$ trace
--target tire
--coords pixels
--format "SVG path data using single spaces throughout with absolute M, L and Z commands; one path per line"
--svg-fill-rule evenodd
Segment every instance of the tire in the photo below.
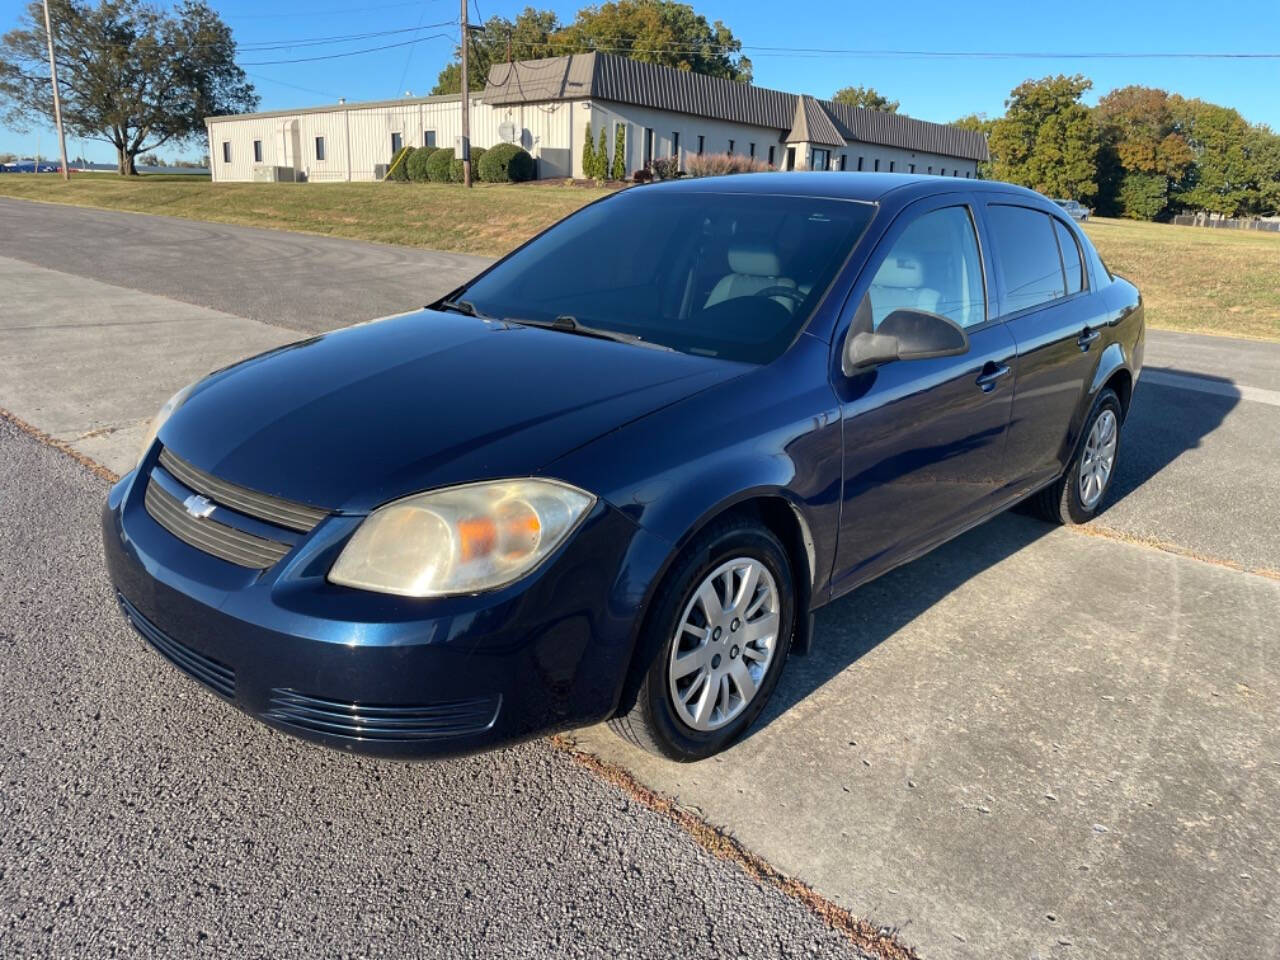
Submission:
M 1086 421 L 1072 458 L 1063 476 L 1030 499 L 1036 513 L 1049 522 L 1064 525 L 1077 525 L 1087 523 L 1097 514 L 1105 502 L 1110 489 L 1119 457 L 1123 412 L 1118 397 L 1112 389 L 1106 388 L 1099 393 Z M 1092 455 L 1095 426 L 1110 414 L 1114 440 L 1111 445 L 1110 462 L 1099 490 L 1086 499 L 1082 491 L 1081 472 L 1089 470 L 1089 460 Z M 1106 434 L 1104 422 L 1101 434 Z
M 648 751 L 681 762 L 697 761 L 717 753 L 739 738 L 764 708 L 778 681 L 791 646 L 796 615 L 792 571 L 785 549 L 772 532 L 744 517 L 715 524 L 690 544 L 676 561 L 656 595 L 642 633 L 620 710 L 608 723 L 618 736 Z M 718 600 L 726 610 L 713 623 L 705 616 L 706 604 Z M 757 572 L 752 594 L 733 606 L 731 592 L 742 597 L 751 586 L 751 570 Z M 751 697 L 742 697 L 743 684 L 755 686 Z M 772 634 L 767 662 L 762 658 L 768 634 Z M 676 704 L 676 695 L 690 699 L 683 709 Z M 703 590 L 711 578 L 714 601 Z M 767 623 L 769 612 L 776 613 L 776 623 Z M 697 629 L 679 630 L 680 626 L 692 624 Z M 703 730 L 694 726 L 702 714 Z M 772 586 L 774 603 L 766 599 Z M 677 668 L 675 656 L 686 661 Z

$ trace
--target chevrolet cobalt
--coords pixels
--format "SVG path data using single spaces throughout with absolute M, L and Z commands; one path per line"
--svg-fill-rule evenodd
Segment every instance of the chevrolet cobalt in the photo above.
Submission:
M 136 467 L 112 489 L 104 514 L 105 554 L 120 606 L 137 631 L 170 662 L 246 712 L 282 730 L 338 748 L 398 758 L 468 752 L 606 719 L 629 740 L 678 761 L 708 757 L 742 735 L 764 707 L 791 653 L 809 648 L 813 610 L 1029 497 L 1050 521 L 1086 523 L 1106 499 L 1144 349 L 1140 293 L 1106 268 L 1086 236 L 1055 203 L 1006 183 L 872 174 L 772 173 L 656 184 L 622 191 L 571 215 L 428 308 L 298 342 L 220 370 L 174 395 L 159 412 Z

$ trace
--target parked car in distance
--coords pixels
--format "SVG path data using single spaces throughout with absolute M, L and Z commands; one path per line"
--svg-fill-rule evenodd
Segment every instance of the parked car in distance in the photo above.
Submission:
M 1070 216 L 1075 220 L 1081 222 L 1087 221 L 1091 213 L 1091 209 L 1081 204 L 1077 201 L 1073 199 L 1056 199 L 1052 201 L 1059 206 Z
M 727 746 L 759 716 L 792 653 L 810 648 L 814 610 L 1027 498 L 1053 523 L 1086 523 L 1105 503 L 1143 354 L 1143 305 L 1137 288 L 1107 270 L 1087 237 L 1047 198 L 1007 184 L 885 174 L 776 173 L 662 183 L 618 192 L 564 219 L 429 308 L 286 345 L 217 372 L 177 393 L 158 414 L 135 468 L 112 489 L 103 516 L 106 559 L 121 607 L 140 633 L 176 666 L 265 723 L 336 748 L 400 758 L 473 751 L 607 718 L 624 738 L 678 761 L 704 758 Z

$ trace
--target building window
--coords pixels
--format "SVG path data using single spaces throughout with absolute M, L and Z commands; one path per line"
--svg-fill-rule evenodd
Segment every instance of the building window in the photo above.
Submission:
M 931 175 L 933 174 L 933 169 L 932 165 L 929 165 L 927 171 L 928 174 Z
M 222 157 L 224 163 L 231 163 L 231 145 L 229 141 L 222 141 Z
M 864 158 L 860 155 L 857 160 L 857 171 L 863 171 L 864 167 Z
M 895 172 L 895 167 L 896 161 L 891 160 L 889 163 L 889 172 Z
M 646 127 L 645 134 L 644 157 L 644 166 L 648 167 L 654 158 L 654 130 Z
M 968 171 L 965 172 L 965 177 L 966 179 L 970 178 L 970 172 Z
M 697 151 L 697 155 L 703 155 L 704 151 L 705 138 L 703 135 L 699 135 L 697 139 L 698 140 Z
M 432 130 L 424 130 L 423 135 L 423 147 L 436 147 L 436 131 Z
M 841 171 L 845 171 L 847 168 L 847 155 L 842 153 L 839 157 L 837 170 Z
M 749 156 L 753 158 L 755 157 L 756 148 L 756 144 L 752 141 L 749 145 Z
M 880 159 L 876 158 L 874 161 L 874 166 L 873 168 L 876 173 L 880 170 Z
M 393 132 L 391 135 L 391 146 L 393 155 L 402 149 L 403 143 L 402 133 L 398 132 Z
M 679 162 L 680 150 L 680 133 L 677 131 L 672 133 L 672 147 L 671 156 Z
M 770 144 L 768 151 L 768 162 L 769 166 L 773 166 L 775 162 L 775 146 Z
M 913 163 L 909 163 L 909 172 L 913 174 L 916 172 L 916 165 Z
M 787 146 L 786 169 L 789 171 L 795 169 L 795 159 L 796 151 L 794 146 Z
M 326 159 L 325 146 L 325 139 L 322 135 L 315 137 L 315 159 L 318 161 L 323 161 Z
M 261 163 L 263 159 L 262 142 L 261 140 L 253 140 L 253 155 L 255 163 Z
M 817 171 L 825 171 L 829 169 L 830 165 L 830 150 L 814 148 L 812 152 L 812 156 L 811 169 Z
M 946 172 L 945 167 L 941 168 L 940 169 L 940 176 L 946 176 Z
M 734 152 L 735 140 L 729 138 L 728 143 L 728 153 L 731 154 Z

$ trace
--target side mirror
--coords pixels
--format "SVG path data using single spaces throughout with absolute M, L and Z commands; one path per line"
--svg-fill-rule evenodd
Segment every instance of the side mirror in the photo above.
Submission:
M 895 360 L 907 360 L 960 355 L 969 351 L 968 334 L 958 325 L 942 315 L 917 310 L 899 309 L 888 315 L 874 332 L 863 330 L 855 333 L 847 339 L 842 366 L 846 375 L 853 375 L 857 370 Z

